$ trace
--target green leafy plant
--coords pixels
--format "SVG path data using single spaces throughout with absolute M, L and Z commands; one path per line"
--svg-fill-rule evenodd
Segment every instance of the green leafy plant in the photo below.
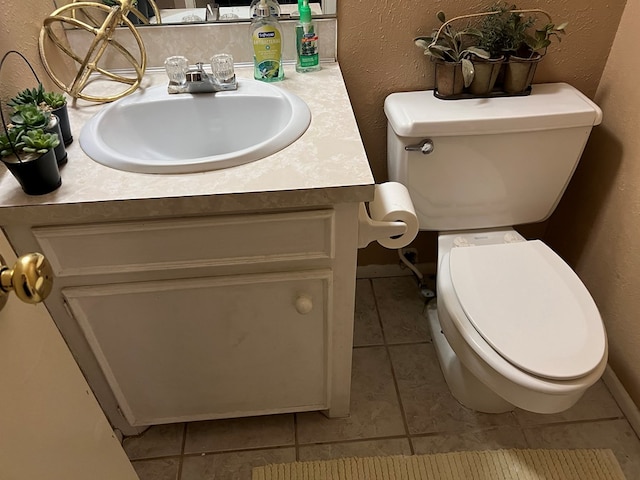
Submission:
M 41 82 L 38 86 L 30 89 L 28 88 L 21 91 L 8 102 L 7 105 L 14 108 L 24 105 L 32 104 L 43 107 L 46 105 L 50 109 L 55 109 L 61 107 L 66 103 L 66 99 L 62 94 L 55 92 L 46 92 Z
M 31 154 L 30 157 L 39 156 L 58 146 L 61 141 L 56 133 L 49 133 L 41 129 L 26 130 L 22 127 L 16 126 L 9 126 L 4 133 L 0 134 L 0 156 L 5 157 L 11 156 L 22 153 Z
M 8 127 L 5 133 L 0 134 L 0 156 L 5 157 L 13 155 L 16 152 L 21 152 L 24 145 L 24 143 L 21 138 L 24 133 L 24 129 L 13 127 Z
M 22 105 L 17 105 L 14 109 L 14 113 L 10 116 L 12 124 L 27 130 L 43 128 L 48 127 L 51 117 L 50 111 L 44 110 L 34 104 L 24 104 Z
M 492 58 L 497 58 L 510 52 L 516 50 L 523 41 L 526 29 L 530 27 L 530 19 L 524 20 L 518 15 L 511 12 L 518 7 L 503 2 L 499 2 L 492 5 L 487 11 L 490 15 L 485 15 L 482 19 L 479 30 L 481 31 L 482 35 L 478 45 L 489 52 Z
M 8 102 L 7 105 L 14 108 L 18 106 L 23 105 L 31 104 L 38 105 L 45 101 L 44 96 L 45 91 L 43 86 L 40 82 L 38 86 L 31 89 L 28 88 L 21 91 Z
M 44 92 L 43 96 L 44 100 L 44 103 L 52 109 L 56 109 L 61 107 L 65 105 L 66 101 L 65 97 L 61 93 L 55 92 Z
M 24 143 L 22 149 L 24 152 L 31 153 L 45 154 L 49 150 L 58 146 L 60 142 L 57 133 L 50 133 L 44 132 L 42 129 L 28 130 L 21 138 Z
M 474 73 L 473 65 L 470 59 L 472 54 L 485 59 L 491 58 L 489 52 L 478 47 L 478 42 L 482 37 L 482 32 L 475 28 L 469 26 L 461 30 L 456 30 L 450 23 L 445 25 L 438 35 L 438 30 L 434 31 L 431 36 L 416 37 L 413 42 L 418 46 L 424 49 L 424 54 L 445 62 L 461 63 L 465 86 L 469 86 L 473 79 Z M 446 16 L 441 10 L 437 15 L 438 20 L 444 25 L 446 22 Z
M 536 18 L 517 11 L 518 7 L 514 4 L 510 5 L 504 2 L 500 2 L 491 6 L 487 11 L 493 14 L 484 16 L 479 29 L 482 34 L 478 46 L 488 51 L 493 59 L 503 55 L 507 56 L 514 55 L 520 57 L 529 58 L 547 48 L 551 43 L 551 37 L 556 36 L 560 41 L 560 35 L 565 34 L 566 22 L 556 27 L 554 23 L 548 23 L 543 27 L 530 33 L 536 22 Z
M 565 22 L 557 26 L 555 24 L 551 23 L 546 24 L 543 28 L 535 30 L 534 35 L 525 35 L 524 42 L 532 53 L 539 52 L 542 50 L 546 51 L 547 47 L 551 44 L 551 38 L 555 36 L 560 42 L 561 40 L 560 35 L 565 35 L 566 33 L 565 29 L 569 22 Z

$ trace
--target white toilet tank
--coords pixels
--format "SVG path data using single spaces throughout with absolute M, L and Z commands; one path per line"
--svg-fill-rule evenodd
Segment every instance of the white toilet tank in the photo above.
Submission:
M 534 85 L 530 96 L 483 99 L 443 100 L 434 97 L 432 91 L 395 93 L 387 97 L 384 108 L 388 121 L 388 168 L 390 180 L 400 182 L 408 188 L 422 229 L 440 231 L 498 227 L 542 221 L 549 217 L 557 205 L 577 165 L 593 126 L 600 123 L 602 115 L 601 109 L 580 92 L 567 83 Z

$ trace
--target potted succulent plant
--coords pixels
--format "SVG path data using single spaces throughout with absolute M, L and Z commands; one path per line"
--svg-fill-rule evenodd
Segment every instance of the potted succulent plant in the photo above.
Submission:
M 458 95 L 463 92 L 464 88 L 469 86 L 473 80 L 475 71 L 474 66 L 470 58 L 473 55 L 479 58 L 489 59 L 489 53 L 477 46 L 478 39 L 482 37 L 482 33 L 477 29 L 470 27 L 460 30 L 455 29 L 452 24 L 447 22 L 444 12 L 440 11 L 437 15 L 438 20 L 442 23 L 441 27 L 430 36 L 418 37 L 413 40 L 415 44 L 424 49 L 424 54 L 429 56 L 436 61 L 435 78 L 437 95 L 444 98 Z
M 33 129 L 28 131 L 21 127 L 11 126 L 6 128 L 4 133 L 0 134 L 0 156 L 7 167 L 20 184 L 24 192 L 30 195 L 39 195 L 49 193 L 62 185 L 54 150 L 60 142 L 57 134 L 45 132 L 42 128 Z
M 15 106 L 10 118 L 11 124 L 25 131 L 36 129 L 42 129 L 50 133 L 55 133 L 62 139 L 60 124 L 58 117 L 52 114 L 50 110 L 42 108 L 30 103 L 28 104 L 22 104 Z M 64 165 L 67 160 L 67 155 L 64 143 L 60 142 L 54 150 L 58 166 Z
M 41 82 L 37 87 L 30 89 L 28 88 L 21 91 L 6 104 L 9 106 L 15 108 L 21 105 L 30 104 L 34 104 L 45 110 L 50 110 L 52 114 L 58 117 L 63 142 L 65 146 L 70 144 L 74 140 L 71 132 L 66 100 L 63 94 L 55 92 L 46 92 Z

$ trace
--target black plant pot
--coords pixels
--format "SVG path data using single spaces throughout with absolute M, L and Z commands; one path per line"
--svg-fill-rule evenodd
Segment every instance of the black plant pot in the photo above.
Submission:
M 31 158 L 25 154 L 21 155 L 22 161 L 20 161 L 14 156 L 2 158 L 4 163 L 19 183 L 26 194 L 33 195 L 40 195 L 49 193 L 59 188 L 62 183 L 54 150 L 50 149 L 47 153 Z
M 67 163 L 68 158 L 60 126 L 60 121 L 56 115 L 52 115 L 49 125 L 46 130 L 46 132 L 51 133 L 56 133 L 60 141 L 59 145 L 54 149 L 56 160 L 59 167 Z
M 73 137 L 71 131 L 68 113 L 67 108 L 66 102 L 63 106 L 53 109 L 51 113 L 58 117 L 62 134 L 61 142 L 66 146 L 67 146 L 73 142 Z

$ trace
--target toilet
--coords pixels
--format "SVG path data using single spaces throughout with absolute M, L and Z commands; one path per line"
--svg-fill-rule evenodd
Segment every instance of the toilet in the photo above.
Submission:
M 439 361 L 450 391 L 460 403 L 477 411 L 492 413 L 507 412 L 515 407 L 538 413 L 556 413 L 570 408 L 603 374 L 607 361 L 607 339 L 602 320 L 592 297 L 573 270 L 541 240 L 526 240 L 511 226 L 544 221 L 553 213 L 577 165 L 593 126 L 599 124 L 603 113 L 592 101 L 567 83 L 534 85 L 529 96 L 451 100 L 436 99 L 431 91 L 393 93 L 386 98 L 384 107 L 388 122 L 388 168 L 390 180 L 406 185 L 422 230 L 438 231 L 437 298 L 428 304 L 427 315 Z

